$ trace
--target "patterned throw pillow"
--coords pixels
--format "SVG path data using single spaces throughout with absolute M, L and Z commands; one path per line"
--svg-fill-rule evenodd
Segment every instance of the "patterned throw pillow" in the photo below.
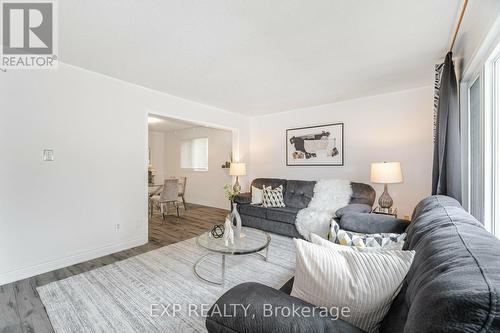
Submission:
M 397 245 L 402 245 L 406 237 L 406 233 L 401 234 L 391 233 L 366 234 L 353 232 L 341 229 L 337 222 L 332 218 L 329 239 L 330 241 L 337 244 L 361 247 L 393 247 Z
M 283 187 L 281 184 L 280 186 L 274 189 L 270 187 L 263 186 L 263 198 L 262 203 L 263 207 L 269 207 L 267 208 L 278 207 L 285 207 L 283 196 Z

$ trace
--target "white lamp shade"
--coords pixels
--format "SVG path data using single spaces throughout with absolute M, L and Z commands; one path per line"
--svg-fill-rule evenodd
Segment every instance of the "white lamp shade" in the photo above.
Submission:
M 403 177 L 400 162 L 379 162 L 371 164 L 371 182 L 376 183 L 382 183 L 386 184 L 395 183 L 399 183 L 403 181 Z
M 230 172 L 229 172 L 231 176 L 245 176 L 246 174 L 246 164 L 244 163 L 231 163 L 230 166 Z

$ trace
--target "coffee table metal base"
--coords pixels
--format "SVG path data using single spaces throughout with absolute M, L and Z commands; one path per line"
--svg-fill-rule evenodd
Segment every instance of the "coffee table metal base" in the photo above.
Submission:
M 220 253 L 210 252 L 201 257 L 194 263 L 193 268 L 193 272 L 196 277 L 205 282 L 211 284 L 215 285 L 224 286 L 225 282 L 225 275 L 226 267 L 225 269 L 226 254 L 220 254 L 221 256 L 221 280 L 219 281 L 215 281 L 205 278 L 201 275 L 200 274 L 197 269 L 197 266 L 210 256 L 217 255 Z M 268 258 L 268 251 L 269 247 L 266 247 L 265 251 L 265 255 L 260 252 L 252 253 L 253 254 L 257 254 L 263 257 L 266 262 L 267 262 Z

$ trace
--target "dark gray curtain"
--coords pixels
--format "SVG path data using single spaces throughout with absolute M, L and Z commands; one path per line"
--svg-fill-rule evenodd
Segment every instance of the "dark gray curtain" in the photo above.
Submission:
M 461 155 L 460 128 L 460 118 L 456 75 L 451 51 L 446 56 L 444 63 L 435 69 L 441 72 L 436 74 L 437 81 L 436 84 L 438 90 L 435 95 L 435 126 L 434 149 L 433 171 L 432 178 L 432 194 L 446 195 L 454 198 L 461 202 Z

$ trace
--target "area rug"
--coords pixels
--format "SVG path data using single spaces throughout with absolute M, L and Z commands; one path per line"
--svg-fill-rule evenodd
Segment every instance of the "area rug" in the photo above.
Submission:
M 193 273 L 193 264 L 207 251 L 199 247 L 194 238 L 174 244 L 109 265 L 36 288 L 56 332 L 206 332 L 205 319 L 206 312 L 210 307 L 222 294 L 235 285 L 245 282 L 258 282 L 278 289 L 292 276 L 295 265 L 295 257 L 292 239 L 277 235 L 272 235 L 267 262 L 260 255 L 226 256 L 226 282 L 224 287 L 206 284 L 195 277 Z M 212 256 L 199 266 L 199 272 L 216 280 L 220 275 L 220 256 Z

